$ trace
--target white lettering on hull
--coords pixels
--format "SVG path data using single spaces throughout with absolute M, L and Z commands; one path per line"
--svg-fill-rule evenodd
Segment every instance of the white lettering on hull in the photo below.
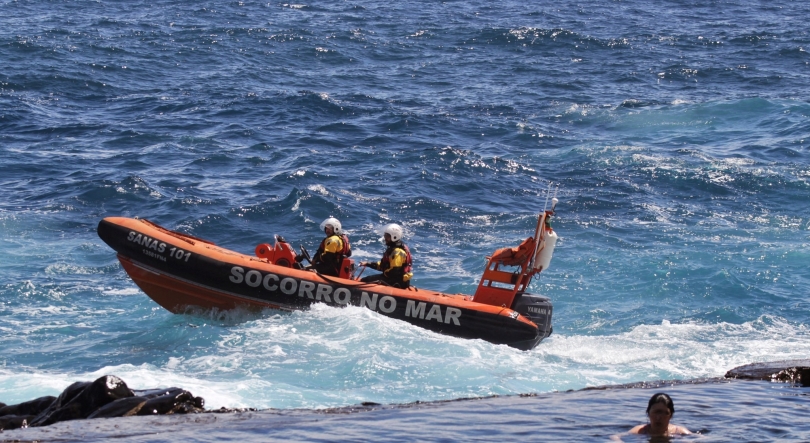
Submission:
M 460 326 L 460 321 L 459 319 L 462 313 L 460 309 L 452 307 L 445 307 L 444 315 L 442 315 L 442 305 L 434 304 L 432 306 L 425 316 L 427 302 L 417 302 L 414 300 L 407 300 L 406 307 L 405 316 L 428 320 L 435 320 L 442 323 L 448 324 L 452 322 L 455 326 Z
M 159 253 L 165 252 L 166 244 L 157 240 L 131 230 L 128 234 L 127 240 Z
M 138 245 L 143 246 L 142 253 L 147 256 L 157 259 L 167 263 L 167 257 L 163 255 L 167 250 L 167 244 L 165 243 L 134 231 L 130 231 L 127 236 L 127 240 Z M 192 253 L 176 247 L 171 247 L 168 251 L 169 258 L 187 262 L 192 255 Z
M 228 280 L 237 285 L 244 284 L 252 288 L 257 288 L 261 287 L 271 292 L 279 291 L 284 294 L 332 304 L 345 305 L 351 304 L 351 290 L 343 287 L 335 288 L 331 285 L 286 277 L 282 278 L 274 273 L 263 274 L 257 270 L 247 270 L 238 266 L 233 266 Z M 405 308 L 405 317 L 409 317 L 446 324 L 453 324 L 460 327 L 461 309 L 443 305 L 412 300 L 407 300 Z M 386 314 L 392 314 L 397 310 L 398 299 L 392 296 L 362 291 L 360 295 L 359 306 Z

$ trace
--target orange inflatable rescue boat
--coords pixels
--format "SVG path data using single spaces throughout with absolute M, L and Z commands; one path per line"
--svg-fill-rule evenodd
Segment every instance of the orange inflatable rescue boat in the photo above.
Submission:
M 443 334 L 504 344 L 523 350 L 530 350 L 551 333 L 552 304 L 547 297 L 526 292 L 532 277 L 548 267 L 558 237 L 548 223 L 557 201 L 555 197 L 552 207 L 539 215 L 535 235 L 528 238 L 518 247 L 499 249 L 488 260 L 475 295 L 449 294 L 413 287 L 402 289 L 356 280 L 354 261 L 346 257 L 339 277 L 326 276 L 295 267 L 295 250 L 278 235 L 274 245 L 260 244 L 256 248 L 254 257 L 220 247 L 211 242 L 164 228 L 147 220 L 118 217 L 105 218 L 98 224 L 98 236 L 115 251 L 124 269 L 141 290 L 161 306 L 174 313 L 185 313 L 190 308 L 229 310 L 241 307 L 292 310 L 306 309 L 315 302 L 335 306 L 359 306 Z

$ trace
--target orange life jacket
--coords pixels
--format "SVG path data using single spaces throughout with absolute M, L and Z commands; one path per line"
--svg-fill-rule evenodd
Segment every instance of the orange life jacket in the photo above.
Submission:
M 536 245 L 535 240 L 531 237 L 529 237 L 518 246 L 511 248 L 502 248 L 495 251 L 490 258 L 493 262 L 497 262 L 503 265 L 512 266 L 518 266 L 526 263 L 533 253 Z

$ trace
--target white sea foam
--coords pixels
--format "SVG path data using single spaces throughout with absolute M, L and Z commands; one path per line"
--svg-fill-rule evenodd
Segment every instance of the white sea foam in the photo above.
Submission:
M 161 364 L 107 366 L 86 374 L 63 374 L 55 377 L 63 382 L 48 384 L 49 389 L 106 374 L 116 374 L 135 388 L 179 386 L 205 398 L 209 407 L 328 407 L 363 401 L 383 402 L 548 391 L 658 379 L 718 377 L 735 366 L 763 360 L 804 358 L 810 351 L 807 329 L 778 319 L 765 318 L 744 324 L 662 323 L 655 325 L 640 325 L 622 334 L 599 336 L 554 334 L 533 351 L 525 352 L 480 341 L 460 339 L 437 334 L 354 307 L 342 309 L 316 305 L 309 312 L 263 318 L 238 327 L 205 354 L 174 357 Z M 31 395 L 25 384 L 6 374 L 6 384 L 13 395 Z
M 666 320 L 658 325 L 640 325 L 625 333 L 605 336 L 570 336 L 558 335 L 546 341 L 538 350 L 548 356 L 566 360 L 579 370 L 590 372 L 590 368 L 600 368 L 599 375 L 593 382 L 600 384 L 612 384 L 653 379 L 720 377 L 734 367 L 753 362 L 805 358 L 810 354 L 809 331 L 801 325 L 796 326 L 779 319 L 762 318 L 755 321 L 738 325 L 721 322 L 716 324 L 700 323 L 673 324 Z

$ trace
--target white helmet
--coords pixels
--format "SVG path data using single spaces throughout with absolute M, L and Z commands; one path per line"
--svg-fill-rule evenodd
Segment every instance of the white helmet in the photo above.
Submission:
M 401 240 L 403 235 L 403 231 L 402 227 L 395 223 L 391 223 L 384 227 L 384 234 L 388 234 L 391 236 L 391 240 L 395 242 Z
M 320 228 L 322 231 L 328 226 L 332 228 L 335 234 L 342 235 L 342 228 L 341 224 L 339 220 L 333 217 L 329 217 L 321 223 Z

